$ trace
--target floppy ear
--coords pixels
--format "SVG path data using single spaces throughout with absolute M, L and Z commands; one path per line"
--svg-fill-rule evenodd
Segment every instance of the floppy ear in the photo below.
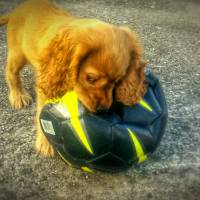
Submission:
M 116 87 L 115 93 L 116 97 L 116 100 L 121 102 L 125 105 L 132 105 L 139 101 L 139 100 L 144 94 L 146 90 L 145 76 L 144 72 L 144 68 L 146 64 L 146 62 L 142 60 L 142 56 L 143 50 L 137 37 L 135 33 L 130 30 L 129 28 L 123 27 L 122 30 L 124 30 L 129 38 L 130 40 L 130 53 L 131 55 L 130 64 L 127 71 L 125 76 Z
M 88 54 L 90 49 L 82 44 L 78 43 L 76 40 L 73 32 L 67 28 L 62 28 L 64 29 L 60 30 L 43 51 L 40 60 L 40 67 L 38 68 L 38 72 L 36 86 L 49 98 L 53 98 L 64 95 L 65 91 L 72 90 L 76 82 L 79 71 L 79 66 L 81 62 Z

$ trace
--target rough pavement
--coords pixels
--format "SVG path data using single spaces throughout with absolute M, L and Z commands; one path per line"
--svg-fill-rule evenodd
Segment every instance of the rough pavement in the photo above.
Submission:
M 118 0 L 114 1 L 108 0 L 91 1 L 87 0 L 76 0 L 66 1 L 56 0 L 59 5 L 69 10 L 74 14 L 83 17 L 94 17 L 118 25 L 127 25 L 135 29 L 140 35 L 145 47 L 145 56 L 150 62 L 149 67 L 161 80 L 166 96 L 169 109 L 169 117 L 166 132 L 159 147 L 152 157 L 141 166 L 133 167 L 127 171 L 117 174 L 106 174 L 102 173 L 90 174 L 68 167 L 57 158 L 49 159 L 36 154 L 34 147 L 35 134 L 34 121 L 34 116 L 36 109 L 35 103 L 26 109 L 18 110 L 12 110 L 9 105 L 7 95 L 7 88 L 4 77 L 4 70 L 6 59 L 6 44 L 5 27 L 0 27 L 0 200 L 84 200 L 129 200 L 146 199 L 161 200 L 166 199 L 177 200 L 188 199 L 192 200 L 199 199 L 200 193 L 200 70 L 200 1 L 174 0 L 163 1 L 155 0 Z M 34 79 L 32 70 L 26 69 L 22 73 L 26 87 L 34 97 Z M 18 5 L 19 0 L 10 1 L 0 0 L 0 15 Z

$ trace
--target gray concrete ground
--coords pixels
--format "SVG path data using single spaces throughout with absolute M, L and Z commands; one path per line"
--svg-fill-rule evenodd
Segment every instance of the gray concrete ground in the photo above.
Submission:
M 36 153 L 33 147 L 35 138 L 34 116 L 36 108 L 34 103 L 28 108 L 17 111 L 10 108 L 7 96 L 7 89 L 4 77 L 4 70 L 6 59 L 6 46 L 5 27 L 0 27 L 0 200 L 75 200 L 131 200 L 144 199 L 165 200 L 200 199 L 200 82 L 200 1 L 174 0 L 161 1 L 157 0 L 123 0 L 119 1 L 103 0 L 98 1 L 80 0 L 63 1 L 57 0 L 59 5 L 82 17 L 94 17 L 119 25 L 127 25 L 137 30 L 141 37 L 145 47 L 145 56 L 150 62 L 149 67 L 161 79 L 166 96 L 169 109 L 169 118 L 166 132 L 159 147 L 152 157 L 141 166 L 133 167 L 127 171 L 117 174 L 107 174 L 101 173 L 87 174 L 79 170 L 68 167 L 57 158 L 51 159 L 44 158 Z M 22 74 L 27 88 L 34 97 L 33 74 L 30 70 L 25 69 Z M 16 0 L 12 1 L 0 0 L 0 15 L 11 9 L 21 1 Z

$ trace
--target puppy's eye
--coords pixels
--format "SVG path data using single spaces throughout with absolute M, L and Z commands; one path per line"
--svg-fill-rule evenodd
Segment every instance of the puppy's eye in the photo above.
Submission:
M 97 78 L 90 75 L 87 75 L 86 79 L 88 83 L 93 84 L 97 81 Z

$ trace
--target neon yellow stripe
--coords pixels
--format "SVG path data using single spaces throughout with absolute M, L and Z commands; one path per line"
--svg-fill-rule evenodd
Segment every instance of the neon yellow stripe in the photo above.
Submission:
M 86 133 L 84 131 L 79 118 L 78 103 L 78 98 L 76 93 L 72 91 L 73 92 L 69 92 L 64 95 L 62 99 L 70 114 L 70 120 L 73 127 L 75 131 L 82 143 L 85 147 L 90 153 L 90 154 L 94 154 L 92 149 L 87 139 Z
M 138 160 L 139 164 L 140 163 L 146 160 L 147 158 L 147 156 L 145 154 L 139 141 L 133 132 L 128 128 L 127 129 L 132 140 L 135 147 Z
M 89 168 L 85 166 L 84 166 L 80 168 L 82 169 L 82 170 L 86 172 L 93 173 L 95 172 Z
M 142 98 L 139 102 L 140 105 L 144 107 L 148 110 L 152 112 L 153 110 L 149 104 L 145 101 L 144 101 Z
M 72 166 L 72 164 L 64 158 L 60 152 L 58 151 L 57 151 L 61 158 L 70 166 Z

